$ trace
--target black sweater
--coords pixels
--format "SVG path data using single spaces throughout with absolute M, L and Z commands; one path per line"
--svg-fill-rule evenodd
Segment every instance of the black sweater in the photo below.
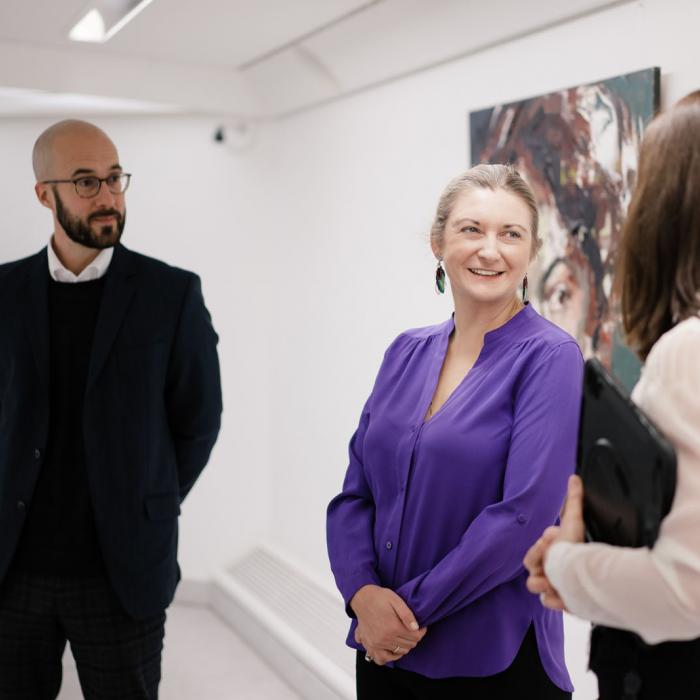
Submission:
M 50 418 L 49 435 L 41 471 L 27 514 L 27 518 L 14 560 L 14 568 L 31 573 L 65 576 L 89 576 L 101 574 L 104 568 L 95 526 L 84 453 L 83 426 L 83 398 L 85 391 L 92 344 L 104 283 L 104 277 L 98 280 L 71 284 L 49 281 L 50 365 Z

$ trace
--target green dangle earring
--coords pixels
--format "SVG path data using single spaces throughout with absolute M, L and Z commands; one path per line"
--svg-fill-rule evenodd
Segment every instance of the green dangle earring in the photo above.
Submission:
M 436 292 L 439 294 L 444 294 L 445 290 L 445 280 L 446 276 L 445 271 L 442 265 L 442 258 L 440 257 L 438 261 L 435 277 Z

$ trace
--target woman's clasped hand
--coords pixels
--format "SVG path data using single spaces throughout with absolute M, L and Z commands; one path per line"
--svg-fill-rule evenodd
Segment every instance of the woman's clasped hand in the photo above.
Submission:
M 427 628 L 420 628 L 412 612 L 401 598 L 392 590 L 375 585 L 364 585 L 352 598 L 350 605 L 357 617 L 358 623 L 355 633 L 355 641 L 366 649 L 366 659 L 380 665 L 398 660 L 416 647 L 426 634 Z

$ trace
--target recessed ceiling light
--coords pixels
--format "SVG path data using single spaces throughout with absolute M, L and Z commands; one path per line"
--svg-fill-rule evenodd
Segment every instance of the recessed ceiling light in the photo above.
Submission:
M 92 9 L 72 28 L 69 34 L 69 38 L 74 41 L 78 41 L 99 42 L 104 40 L 105 32 L 105 23 L 98 9 Z
M 150 4 L 154 0 L 96 0 L 91 4 L 91 8 L 73 27 L 69 33 L 69 39 L 77 41 L 103 43 L 107 41 Z

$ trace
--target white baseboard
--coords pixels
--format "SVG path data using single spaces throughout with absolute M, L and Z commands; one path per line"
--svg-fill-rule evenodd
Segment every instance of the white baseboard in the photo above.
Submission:
M 255 549 L 227 570 L 220 573 L 213 582 L 184 580 L 179 585 L 175 600 L 178 604 L 207 606 L 229 625 L 305 700 L 351 700 L 355 699 L 354 676 L 354 653 L 344 645 L 348 622 L 340 597 L 323 584 L 305 575 L 301 564 L 273 547 Z M 565 614 L 564 621 L 567 665 L 576 689 L 573 700 L 588 700 L 597 697 L 597 679 L 587 668 L 589 624 Z
M 348 623 L 341 598 L 308 577 L 295 566 L 272 550 L 257 548 L 235 564 L 217 575 L 212 583 L 181 580 L 175 599 L 176 603 L 190 605 L 206 605 L 228 624 L 305 700 L 353 700 L 355 696 L 354 667 L 355 652 L 344 646 Z

